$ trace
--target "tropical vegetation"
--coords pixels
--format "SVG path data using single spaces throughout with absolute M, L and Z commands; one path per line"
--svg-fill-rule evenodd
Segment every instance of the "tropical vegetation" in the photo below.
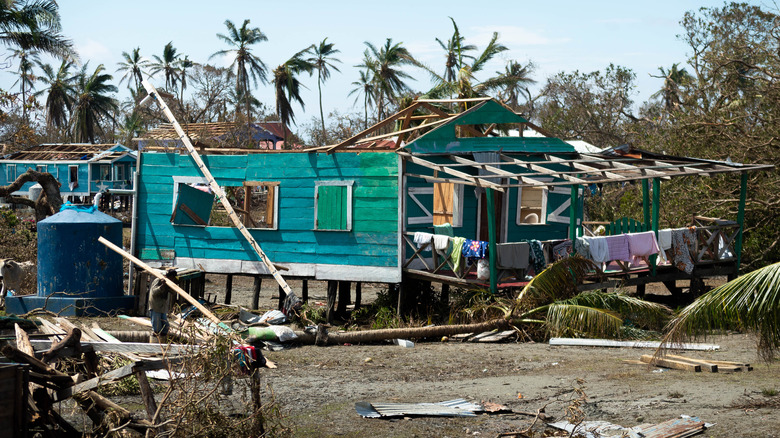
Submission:
M 595 71 L 562 71 L 545 78 L 536 76 L 532 60 L 514 59 L 498 32 L 480 44 L 450 17 L 451 34 L 429 38 L 439 51 L 431 65 L 419 61 L 406 42 L 387 38 L 377 42 L 366 41 L 362 54 L 341 53 L 341 43 L 324 36 L 316 43 L 293 54 L 289 59 L 266 64 L 263 48 L 270 38 L 249 19 L 223 21 L 225 32 L 214 34 L 214 52 L 208 59 L 198 60 L 179 50 L 174 41 L 160 41 L 162 52 L 146 56 L 138 45 L 129 45 L 116 65 L 88 69 L 89 60 L 79 60 L 71 42 L 63 35 L 57 2 L 49 0 L 13 0 L 0 2 L 0 41 L 7 52 L 5 70 L 16 78 L 15 84 L 0 93 L 0 140 L 9 152 L 43 142 L 93 141 L 98 142 L 125 141 L 165 120 L 157 110 L 136 105 L 145 95 L 141 81 L 149 78 L 162 84 L 170 107 L 180 121 L 191 123 L 225 121 L 281 121 L 294 133 L 287 145 L 334 144 L 381 120 L 417 97 L 446 98 L 494 97 L 557 137 L 582 140 L 598 146 L 613 146 L 628 143 L 657 152 L 739 162 L 780 163 L 777 120 L 780 106 L 780 54 L 776 49 L 778 15 L 763 6 L 734 3 L 687 12 L 680 21 L 680 40 L 689 47 L 690 56 L 649 72 L 659 80 L 659 91 L 645 102 L 636 102 L 637 72 L 614 63 Z M 775 171 L 750 174 L 743 259 L 745 271 L 780 261 L 780 237 L 774 230 L 780 228 L 780 175 Z M 714 217 L 734 217 L 738 195 L 733 177 L 679 179 L 663 185 L 661 225 L 685 223 L 693 213 Z M 610 220 L 640 210 L 631 186 L 606 189 L 586 199 L 595 219 Z M 335 74 L 347 77 L 352 84 L 341 92 L 354 104 L 354 113 L 328 113 L 324 91 Z M 308 121 L 300 121 L 300 108 L 307 104 L 305 90 L 316 88 L 319 114 Z M 338 59 L 358 55 L 360 60 L 348 69 Z M 273 100 L 258 98 L 262 86 L 274 92 Z

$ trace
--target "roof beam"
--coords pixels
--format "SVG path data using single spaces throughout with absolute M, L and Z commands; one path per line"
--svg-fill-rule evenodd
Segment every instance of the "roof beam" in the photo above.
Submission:
M 497 167 L 484 164 L 478 162 L 454 155 L 449 158 L 459 163 L 472 165 L 472 167 L 481 168 L 487 171 L 492 172 L 499 176 L 515 179 L 522 183 L 527 183 L 536 186 L 546 186 L 545 182 L 531 178 L 521 174 L 512 173 Z M 488 177 L 483 175 L 480 177 Z
M 542 166 L 541 165 L 528 162 L 524 162 L 515 159 L 504 154 L 499 154 L 501 158 L 512 164 L 525 167 L 529 169 L 552 177 L 556 177 L 565 179 L 573 183 L 582 184 L 588 183 L 587 181 L 570 175 L 553 171 Z
M 412 155 L 406 152 L 399 151 L 397 152 L 402 158 L 411 162 L 428 168 L 455 176 L 471 182 L 480 187 L 488 187 L 503 192 L 504 190 L 501 185 L 493 183 L 482 178 L 473 176 L 447 167 L 446 166 L 437 164 Z

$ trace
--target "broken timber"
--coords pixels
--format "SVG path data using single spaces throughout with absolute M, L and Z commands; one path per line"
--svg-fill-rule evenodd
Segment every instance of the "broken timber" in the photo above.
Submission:
M 120 248 L 101 236 L 98 241 L 102 243 L 114 251 L 131 261 L 157 278 L 163 281 L 174 291 L 200 311 L 205 316 L 216 324 L 220 324 L 224 325 L 221 320 L 175 283 L 156 270 L 127 252 Z M 230 331 L 230 327 L 224 326 L 228 331 Z
M 159 96 L 156 89 L 145 79 L 142 83 L 149 95 L 155 99 L 174 128 L 189 154 L 207 180 L 210 187 L 225 209 L 234 224 L 260 257 L 268 270 L 277 282 L 286 295 L 290 296 L 293 292 L 272 262 L 267 256 L 243 224 L 230 203 L 225 193 L 219 185 L 191 143 L 188 137 L 164 101 Z

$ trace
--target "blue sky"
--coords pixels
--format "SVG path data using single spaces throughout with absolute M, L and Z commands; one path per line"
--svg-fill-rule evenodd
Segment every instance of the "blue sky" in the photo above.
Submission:
M 380 46 L 387 37 L 404 44 L 414 56 L 438 70 L 443 69 L 443 52 L 434 39 L 446 40 L 452 35 L 452 25 L 448 17 L 454 18 L 467 42 L 484 48 L 494 30 L 500 33 L 500 41 L 510 49 L 500 55 L 485 72 L 501 71 L 508 60 L 534 61 L 537 67 L 533 76 L 541 85 L 549 75 L 559 72 L 603 70 L 610 62 L 630 68 L 637 74 L 635 102 L 641 102 L 661 87 L 663 81 L 649 76 L 658 73 L 658 67 L 685 61 L 688 49 L 676 36 L 682 31 L 679 22 L 687 10 L 724 5 L 715 1 L 662 0 L 650 2 L 614 1 L 452 1 L 444 2 L 398 0 L 380 3 L 361 1 L 299 1 L 277 2 L 251 1 L 115 1 L 65 0 L 59 2 L 64 34 L 73 40 L 83 62 L 89 60 L 91 68 L 101 63 L 114 74 L 122 53 L 139 46 L 144 57 L 162 53 L 163 46 L 171 40 L 178 51 L 196 62 L 207 62 L 211 54 L 226 47 L 215 35 L 226 32 L 224 21 L 228 18 L 238 25 L 248 18 L 268 36 L 268 40 L 253 47 L 253 51 L 272 69 L 300 50 L 327 37 L 340 51 L 341 73 L 335 72 L 323 90 L 324 111 L 362 112 L 362 106 L 353 106 L 354 99 L 348 96 L 359 70 L 353 66 L 361 62 L 366 40 Z M 301 80 L 309 88 L 302 93 L 306 106 L 305 112 L 296 107 L 296 120 L 299 126 L 318 115 L 316 76 Z M 410 84 L 415 90 L 427 90 L 431 86 L 426 72 L 410 68 L 408 72 L 420 80 Z M 270 107 L 274 103 L 271 85 L 260 85 L 255 95 Z M 0 83 L 6 89 L 15 79 L 6 70 Z M 213 58 L 210 62 L 225 65 L 229 60 Z M 163 78 L 153 78 L 152 84 L 162 85 Z M 118 97 L 123 98 L 127 93 L 122 89 Z

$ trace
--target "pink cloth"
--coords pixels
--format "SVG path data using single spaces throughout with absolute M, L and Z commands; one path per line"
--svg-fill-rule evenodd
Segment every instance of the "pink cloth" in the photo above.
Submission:
M 631 259 L 627 235 L 623 234 L 619 235 L 609 236 L 605 237 L 609 253 L 609 260 L 630 261 Z
M 659 253 L 659 246 L 656 239 L 655 233 L 652 231 L 627 234 L 630 253 L 632 257 L 645 257 Z

